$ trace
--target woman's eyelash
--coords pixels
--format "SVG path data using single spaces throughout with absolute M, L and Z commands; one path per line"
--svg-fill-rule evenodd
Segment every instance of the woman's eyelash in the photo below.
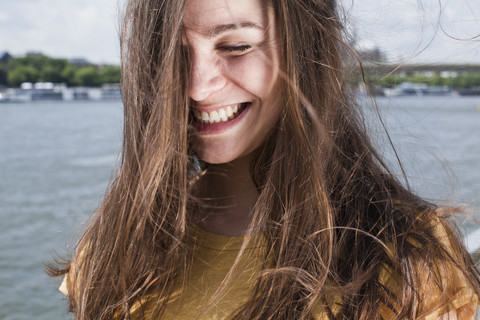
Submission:
M 240 53 L 248 50 L 252 48 L 250 45 L 239 45 L 237 46 L 220 46 L 219 45 L 218 50 L 230 53 L 234 53 L 236 52 Z

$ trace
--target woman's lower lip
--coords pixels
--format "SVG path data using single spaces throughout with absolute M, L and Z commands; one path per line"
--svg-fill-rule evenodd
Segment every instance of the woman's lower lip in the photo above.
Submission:
M 196 120 L 193 121 L 193 125 L 195 128 L 198 134 L 203 135 L 219 134 L 240 122 L 241 120 L 249 110 L 251 103 L 247 103 L 245 108 L 238 116 L 231 120 L 223 122 L 213 123 L 203 123 Z

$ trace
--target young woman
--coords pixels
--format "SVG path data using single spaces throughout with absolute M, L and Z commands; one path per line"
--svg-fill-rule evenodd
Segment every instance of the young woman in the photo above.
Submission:
M 342 29 L 333 0 L 129 0 L 122 39 L 125 120 L 122 162 L 103 202 L 79 242 L 74 257 L 57 275 L 67 274 L 62 289 L 67 294 L 76 319 L 473 319 L 480 291 L 480 275 L 445 217 L 454 210 L 436 207 L 413 194 L 398 181 L 372 147 L 355 103 L 348 96 L 348 76 L 343 64 L 350 49 L 342 42 Z

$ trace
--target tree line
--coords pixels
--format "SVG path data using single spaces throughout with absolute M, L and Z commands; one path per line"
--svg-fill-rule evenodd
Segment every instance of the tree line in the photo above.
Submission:
M 80 66 L 72 64 L 66 59 L 52 58 L 42 54 L 36 54 L 32 55 L 27 55 L 23 57 L 12 57 L 4 61 L 0 61 L 0 85 L 12 87 L 19 87 L 22 82 L 41 82 L 64 83 L 70 86 L 86 86 L 91 87 L 100 86 L 106 83 L 116 83 L 120 82 L 120 67 L 109 65 L 101 66 L 90 64 Z
M 100 86 L 106 83 L 119 83 L 121 75 L 120 67 L 110 65 L 100 66 L 91 64 L 79 66 L 71 63 L 66 59 L 52 58 L 42 54 L 35 54 L 22 57 L 12 57 L 8 59 L 0 60 L 0 85 L 12 87 L 17 87 L 24 82 L 42 82 L 65 83 L 69 86 L 86 86 L 91 87 Z M 366 76 L 366 82 L 384 87 L 390 88 L 403 82 L 420 83 L 424 83 L 431 86 L 448 86 L 454 89 L 480 88 L 480 74 L 476 73 L 461 73 L 454 77 L 442 77 L 438 74 L 431 77 L 427 77 L 423 75 L 408 75 L 404 78 L 394 74 L 386 76 Z M 362 81 L 360 78 L 354 82 Z
M 461 73 L 454 77 L 443 77 L 438 74 L 429 77 L 422 75 L 408 75 L 403 77 L 393 74 L 386 76 L 366 76 L 366 83 L 382 86 L 380 87 L 391 88 L 403 82 L 418 83 L 423 83 L 432 86 L 447 86 L 454 89 L 465 89 L 480 88 L 480 74 L 476 73 Z

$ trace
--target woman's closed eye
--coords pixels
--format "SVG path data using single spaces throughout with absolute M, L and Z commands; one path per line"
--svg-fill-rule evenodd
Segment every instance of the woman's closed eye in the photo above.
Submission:
M 250 51 L 251 51 L 252 47 L 251 45 L 246 44 L 244 45 L 222 45 L 217 47 L 217 51 L 218 50 L 222 53 L 235 56 L 242 55 Z

